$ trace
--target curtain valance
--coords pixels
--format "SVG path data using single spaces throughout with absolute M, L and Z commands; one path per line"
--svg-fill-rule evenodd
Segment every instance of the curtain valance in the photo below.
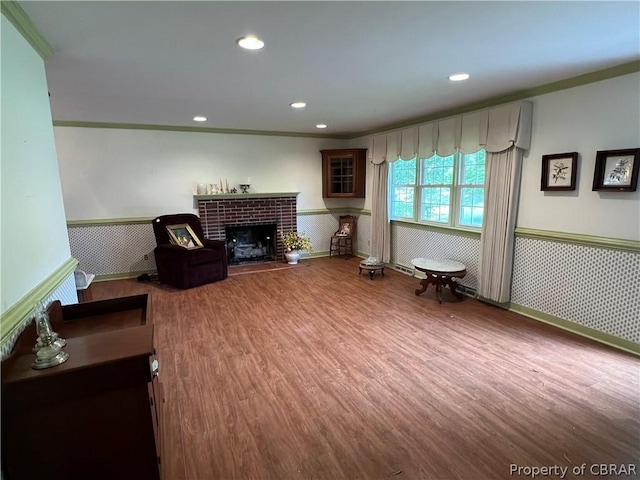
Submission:
M 370 159 L 372 163 L 379 164 L 385 161 L 392 163 L 399 159 L 409 160 L 415 157 L 430 158 L 435 152 L 440 156 L 449 156 L 459 150 L 463 153 L 473 153 L 484 147 L 487 152 L 501 152 L 515 145 L 521 149 L 528 150 L 530 146 L 531 136 L 533 103 L 524 101 L 470 113 L 379 135 L 373 136 L 371 140 Z
M 379 134 L 371 137 L 369 149 L 370 162 L 374 164 L 382 164 L 386 160 L 387 144 L 387 134 Z

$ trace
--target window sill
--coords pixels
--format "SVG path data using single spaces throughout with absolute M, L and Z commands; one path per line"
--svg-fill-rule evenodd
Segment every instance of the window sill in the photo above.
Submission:
M 455 227 L 446 225 L 440 225 L 428 223 L 418 222 L 406 219 L 392 219 L 389 221 L 393 224 L 402 224 L 424 230 L 435 231 L 443 233 L 447 233 L 452 235 L 461 236 L 480 239 L 481 233 L 480 229 L 471 229 L 459 227 Z

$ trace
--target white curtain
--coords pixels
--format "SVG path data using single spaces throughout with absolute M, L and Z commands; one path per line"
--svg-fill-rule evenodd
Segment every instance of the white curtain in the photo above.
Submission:
M 480 130 L 481 142 L 486 149 L 485 196 L 484 220 L 481 237 L 478 284 L 478 296 L 501 303 L 509 302 L 510 297 L 515 229 L 517 212 L 523 151 L 529 149 L 531 137 L 532 107 L 531 102 L 522 102 L 491 109 L 488 113 L 487 128 Z
M 484 222 L 482 229 L 480 250 L 478 284 L 478 296 L 504 304 L 510 300 L 511 279 L 513 260 L 514 237 L 520 181 L 521 164 L 524 151 L 516 147 L 512 147 L 502 152 L 487 153 L 486 161 Z
M 386 161 L 378 164 L 374 164 L 372 208 L 371 223 L 372 227 L 371 236 L 371 255 L 386 263 L 390 262 L 390 225 L 388 217 L 388 169 L 389 165 Z
M 372 136 L 369 148 L 370 161 L 373 165 L 372 205 L 371 226 L 371 249 L 370 254 L 386 263 L 390 261 L 390 226 L 388 218 L 388 163 L 386 162 L 387 150 L 387 134 Z M 392 149 L 397 147 L 393 146 Z

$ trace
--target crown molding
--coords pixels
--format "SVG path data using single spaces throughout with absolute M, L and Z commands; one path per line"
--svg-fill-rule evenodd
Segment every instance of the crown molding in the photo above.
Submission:
M 190 133 L 206 133 L 223 134 L 246 135 L 269 136 L 300 137 L 331 139 L 347 139 L 349 136 L 342 134 L 324 134 L 278 131 L 251 130 L 220 128 L 196 127 L 188 126 L 122 123 L 71 121 L 53 120 L 53 127 L 99 128 L 110 129 L 142 130 L 159 131 L 189 132 Z
M 53 55 L 54 51 L 45 38 L 39 33 L 29 17 L 16 1 L 6 1 L 4 0 L 0 2 L 0 8 L 1 12 L 14 26 L 41 57 L 44 60 Z
M 633 73 L 640 71 L 640 60 L 593 72 L 531 88 L 513 92 L 457 107 L 436 112 L 427 116 L 420 117 L 368 131 L 347 136 L 351 139 L 391 131 L 433 121 L 439 120 L 444 118 L 467 113 L 521 100 L 529 99 L 533 97 L 605 80 Z

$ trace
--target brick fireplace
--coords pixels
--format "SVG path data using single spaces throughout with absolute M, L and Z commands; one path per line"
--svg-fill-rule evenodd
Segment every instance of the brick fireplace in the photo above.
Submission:
M 205 237 L 214 240 L 226 240 L 225 228 L 230 227 L 235 227 L 265 225 L 275 224 L 277 231 L 297 231 L 297 198 L 298 192 L 290 192 L 292 193 L 243 194 L 194 195 L 194 199 L 197 201 L 199 214 Z M 280 260 L 284 258 L 284 251 L 280 235 L 276 234 L 276 259 Z

